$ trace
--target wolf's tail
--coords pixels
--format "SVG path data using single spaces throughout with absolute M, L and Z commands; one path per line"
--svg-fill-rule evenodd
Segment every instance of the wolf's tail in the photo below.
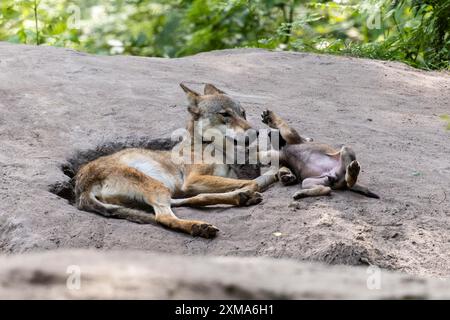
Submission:
M 357 183 L 358 184 L 353 185 L 349 190 L 371 198 L 380 199 L 379 195 L 376 194 L 370 191 L 368 188 Z

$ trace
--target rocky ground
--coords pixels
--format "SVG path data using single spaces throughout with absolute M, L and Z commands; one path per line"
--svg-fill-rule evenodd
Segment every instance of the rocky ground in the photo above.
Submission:
M 235 256 L 260 256 L 324 262 L 328 264 L 371 265 L 421 276 L 448 277 L 450 272 L 450 142 L 450 133 L 439 116 L 450 113 L 450 77 L 448 73 L 418 71 L 399 63 L 300 53 L 277 52 L 249 49 L 217 51 L 179 59 L 95 56 L 60 48 L 26 46 L 0 43 L 0 252 L 7 254 L 59 249 L 86 248 L 147 251 L 182 255 Z M 185 96 L 178 85 L 182 80 L 198 90 L 205 81 L 213 83 L 241 101 L 254 127 L 263 127 L 258 117 L 266 107 L 276 111 L 304 135 L 337 146 L 347 144 L 353 147 L 362 166 L 360 180 L 380 195 L 380 201 L 345 192 L 335 192 L 331 197 L 310 199 L 293 202 L 291 196 L 299 186 L 287 187 L 276 185 L 265 192 L 263 203 L 252 207 L 176 208 L 177 216 L 207 220 L 220 228 L 219 236 L 212 240 L 193 238 L 152 225 L 140 225 L 79 211 L 65 199 L 51 192 L 55 184 L 69 181 L 67 165 L 81 151 L 94 150 L 99 146 L 111 146 L 119 140 L 124 145 L 160 145 L 153 140 L 168 138 L 175 129 L 184 127 L 187 116 Z

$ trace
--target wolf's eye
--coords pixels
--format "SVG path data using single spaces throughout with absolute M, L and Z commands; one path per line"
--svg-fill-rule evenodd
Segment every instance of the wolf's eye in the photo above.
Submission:
M 246 118 L 246 113 L 244 110 L 242 113 L 242 116 L 245 120 Z
M 218 113 L 224 117 L 229 117 L 232 115 L 227 111 L 222 111 Z

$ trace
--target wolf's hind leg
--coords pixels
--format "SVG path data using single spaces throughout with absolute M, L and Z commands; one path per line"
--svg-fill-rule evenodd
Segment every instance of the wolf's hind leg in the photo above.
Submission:
M 153 207 L 155 214 L 155 221 L 168 228 L 190 234 L 193 236 L 198 236 L 206 238 L 214 238 L 219 229 L 211 224 L 203 221 L 182 219 L 178 218 L 173 212 L 171 208 L 171 197 L 170 192 L 155 192 L 150 188 L 148 189 L 144 187 L 142 190 L 142 195 L 145 203 Z
M 169 202 L 164 204 L 152 204 L 155 211 L 155 215 L 156 221 L 167 228 L 187 233 L 193 236 L 197 236 L 205 238 L 214 238 L 219 230 L 219 229 L 211 224 L 202 221 L 192 220 L 187 220 L 178 218 L 172 211 Z
M 323 186 L 321 185 L 317 185 L 313 187 L 308 189 L 302 189 L 296 192 L 292 197 L 296 200 L 307 197 L 321 196 L 330 195 L 331 191 L 330 187 Z
M 296 200 L 307 197 L 321 196 L 330 195 L 332 189 L 328 186 L 329 182 L 328 177 L 322 177 L 318 178 L 308 178 L 302 181 L 302 189 L 296 192 L 292 197 Z
M 80 204 L 79 208 L 82 209 L 96 212 L 108 217 L 112 217 L 124 219 L 138 223 L 145 223 L 156 222 L 168 228 L 190 234 L 194 236 L 199 236 L 207 238 L 211 238 L 215 236 L 218 230 L 215 226 L 202 221 L 181 219 L 175 216 L 170 207 L 171 193 L 169 189 L 159 181 L 145 175 L 136 169 L 116 167 L 114 175 L 109 177 L 100 184 L 92 187 L 88 195 L 90 201 L 84 201 L 85 197 L 80 197 Z M 153 208 L 154 213 L 127 208 L 131 204 L 138 204 L 144 204 Z

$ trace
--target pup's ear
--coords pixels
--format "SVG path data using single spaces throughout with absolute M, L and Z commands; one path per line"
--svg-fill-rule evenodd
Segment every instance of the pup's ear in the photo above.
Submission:
M 200 98 L 200 94 L 184 85 L 183 83 L 180 83 L 180 87 L 184 90 L 187 96 L 189 103 L 188 110 L 191 114 L 195 114 L 198 115 L 199 113 L 198 103 Z
M 207 95 L 221 94 L 225 94 L 225 92 L 215 87 L 214 85 L 207 83 L 204 88 L 204 94 Z

